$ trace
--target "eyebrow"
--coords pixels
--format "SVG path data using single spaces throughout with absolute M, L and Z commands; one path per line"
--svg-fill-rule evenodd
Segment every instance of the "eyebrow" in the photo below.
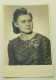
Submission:
M 32 20 L 33 19 L 28 19 L 28 20 Z M 26 21 L 26 20 L 22 20 L 22 21 Z

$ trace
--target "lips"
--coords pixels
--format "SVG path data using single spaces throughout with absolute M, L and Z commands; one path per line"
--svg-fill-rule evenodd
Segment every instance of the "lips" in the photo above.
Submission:
M 29 28 L 24 28 L 27 29 L 31 29 Z

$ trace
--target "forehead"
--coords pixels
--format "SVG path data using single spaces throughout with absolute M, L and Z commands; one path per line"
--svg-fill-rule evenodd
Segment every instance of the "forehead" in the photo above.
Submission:
M 26 20 L 31 19 L 30 15 L 26 14 L 28 15 L 20 15 L 18 18 L 18 20 Z

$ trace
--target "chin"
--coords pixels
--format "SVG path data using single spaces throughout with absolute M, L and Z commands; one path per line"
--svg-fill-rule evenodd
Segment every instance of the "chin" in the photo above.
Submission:
M 22 33 L 29 34 L 30 34 L 34 31 L 27 31 L 25 32 Z

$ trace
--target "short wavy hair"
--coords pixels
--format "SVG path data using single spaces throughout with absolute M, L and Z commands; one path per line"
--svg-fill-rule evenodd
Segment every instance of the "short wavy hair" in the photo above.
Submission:
M 13 32 L 16 34 L 20 33 L 20 32 L 19 28 L 14 25 L 14 22 L 16 22 L 19 16 L 22 15 L 28 15 L 26 14 L 30 15 L 31 19 L 33 19 L 32 14 L 27 12 L 27 9 L 23 8 L 19 8 L 21 9 L 16 9 L 13 15 L 13 20 L 12 24 L 13 28 Z

